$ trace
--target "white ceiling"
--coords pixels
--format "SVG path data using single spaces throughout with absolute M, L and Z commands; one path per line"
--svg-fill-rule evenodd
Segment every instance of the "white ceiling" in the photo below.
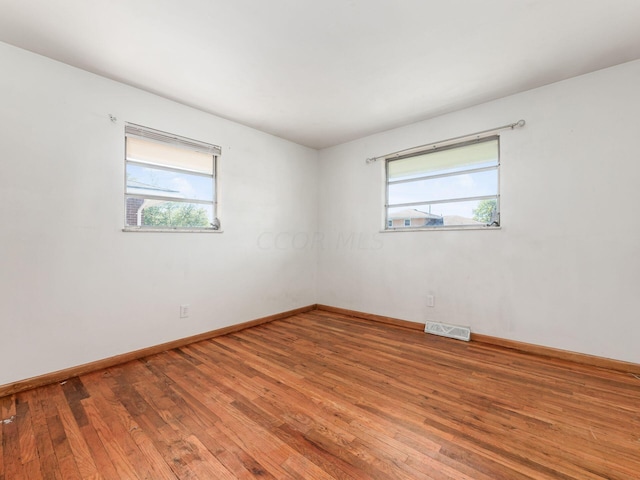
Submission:
M 640 0 L 47 0 L 0 0 L 0 40 L 310 147 L 322 148 L 606 67 L 640 58 Z

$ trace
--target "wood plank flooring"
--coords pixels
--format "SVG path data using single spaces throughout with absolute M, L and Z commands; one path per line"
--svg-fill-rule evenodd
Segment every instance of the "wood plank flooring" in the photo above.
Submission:
M 628 374 L 538 357 L 479 343 L 466 343 L 316 310 L 114 367 L 0 399 L 0 480 L 71 479 L 435 479 L 508 480 L 529 479 L 640 479 L 640 379 Z

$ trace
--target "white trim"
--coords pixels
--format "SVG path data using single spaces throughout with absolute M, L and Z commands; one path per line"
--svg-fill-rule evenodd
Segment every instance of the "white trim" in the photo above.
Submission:
M 149 233 L 153 232 L 172 233 L 224 233 L 224 230 L 215 230 L 211 228 L 204 228 L 200 229 L 192 228 L 161 228 L 139 227 L 124 227 L 121 232 L 134 233 Z
M 484 225 L 471 225 L 467 226 L 461 225 L 453 225 L 449 226 L 420 227 L 407 228 L 409 227 L 399 227 L 389 228 L 384 230 L 380 230 L 379 233 L 397 233 L 418 232 L 435 231 L 458 230 L 500 230 L 503 228 L 500 226 Z

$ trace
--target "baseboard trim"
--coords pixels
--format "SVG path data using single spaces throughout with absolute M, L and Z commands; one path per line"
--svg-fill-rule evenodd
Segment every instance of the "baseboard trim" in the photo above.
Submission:
M 570 361 L 581 364 L 640 375 L 640 364 L 601 357 L 522 342 L 487 335 L 471 333 L 471 341 L 497 346 L 539 356 Z M 331 306 L 318 304 L 317 309 L 362 319 L 423 331 L 424 323 L 410 321 Z
M 153 346 L 80 365 L 7 384 L 0 386 L 0 398 L 11 394 L 62 381 L 74 377 L 111 367 L 124 363 L 185 346 L 189 344 L 232 333 L 266 323 L 290 317 L 301 313 L 305 313 L 317 309 L 316 304 L 303 307 L 264 317 L 238 324 Z
M 383 323 L 410 329 L 423 331 L 425 325 L 421 323 L 384 316 L 346 309 L 344 308 L 336 307 L 320 304 L 318 304 L 316 309 L 325 311 L 368 320 L 374 321 L 379 323 Z
M 543 346 L 512 340 L 480 334 L 471 333 L 471 340 L 476 342 L 499 346 L 535 355 L 570 361 L 577 363 L 606 369 L 619 371 L 636 374 L 640 374 L 640 364 L 575 352 Z

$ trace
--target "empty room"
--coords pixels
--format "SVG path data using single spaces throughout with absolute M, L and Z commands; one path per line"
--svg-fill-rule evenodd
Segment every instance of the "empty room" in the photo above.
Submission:
M 640 0 L 0 0 L 0 480 L 37 479 L 522 479 L 640 479 L 640 155 Z

